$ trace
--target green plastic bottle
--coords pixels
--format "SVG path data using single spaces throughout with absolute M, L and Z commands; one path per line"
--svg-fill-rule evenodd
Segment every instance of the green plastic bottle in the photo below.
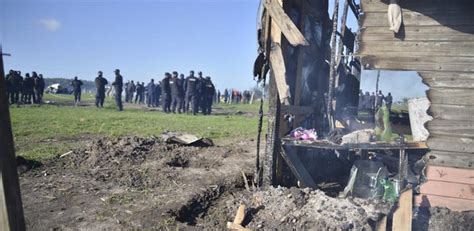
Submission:
M 398 198 L 394 184 L 390 181 L 386 179 L 381 179 L 380 182 L 384 189 L 383 199 L 384 201 L 392 203 L 392 204 L 398 201 Z

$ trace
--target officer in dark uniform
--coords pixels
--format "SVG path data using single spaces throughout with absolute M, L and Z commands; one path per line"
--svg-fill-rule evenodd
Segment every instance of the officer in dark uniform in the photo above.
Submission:
M 44 89 L 44 84 L 45 86 L 44 80 L 41 74 L 38 76 L 34 77 L 34 93 L 36 101 L 37 104 L 41 104 L 42 100 L 42 93 Z
M 8 74 L 7 74 L 5 78 L 5 82 L 6 88 L 7 98 L 10 104 L 12 104 L 14 103 L 12 99 L 11 101 L 11 95 L 13 94 L 13 90 L 12 85 L 10 81 L 12 79 L 16 76 L 13 75 L 15 74 L 13 70 L 10 70 Z
M 199 94 L 198 101 L 199 108 L 204 115 L 205 113 L 206 103 L 205 101 L 204 94 L 206 82 L 206 79 L 203 77 L 203 73 L 201 72 L 198 73 L 199 83 L 198 81 L 199 85 L 198 94 Z
M 136 93 L 134 101 L 135 104 L 141 104 L 142 98 L 142 94 L 144 90 L 144 85 L 140 84 L 141 83 L 137 81 L 136 88 Z
M 79 80 L 78 79 L 77 75 L 72 82 L 71 84 L 73 88 L 74 102 L 75 100 L 75 107 L 80 102 L 81 98 L 81 87 L 83 84 L 83 82 Z
M 13 71 L 12 75 L 10 76 L 8 80 L 10 83 L 11 87 L 11 91 L 10 96 L 11 104 L 19 103 L 20 101 L 20 93 L 22 89 L 22 85 L 23 79 L 20 74 L 17 73 L 19 72 Z
M 25 79 L 23 81 L 23 88 L 25 97 L 24 99 L 24 103 L 27 104 L 32 104 L 34 101 L 33 95 L 34 91 L 34 82 L 33 80 L 28 73 L 25 75 Z M 33 72 L 34 75 L 37 73 Z M 33 97 L 33 102 L 32 100 Z
M 184 114 L 185 110 L 185 85 L 184 87 L 185 83 L 185 78 L 184 74 L 180 74 L 180 90 L 182 95 L 181 96 L 181 104 L 179 106 L 179 110 L 181 110 Z
M 184 97 L 184 93 L 182 90 L 180 80 L 178 77 L 178 72 L 174 71 L 172 77 L 169 82 L 170 83 L 171 95 L 172 99 L 171 104 L 171 111 L 176 114 L 176 108 L 178 108 L 178 113 L 181 113 L 181 105 Z
M 105 87 L 108 83 L 108 82 L 103 76 L 103 72 L 101 71 L 98 72 L 98 77 L 95 78 L 96 92 L 96 99 L 95 103 L 96 107 L 104 108 L 103 107 L 103 106 L 105 98 Z
M 154 92 L 155 96 L 154 101 L 155 99 L 155 105 L 153 106 L 158 107 L 159 107 L 162 93 L 161 85 L 161 81 L 159 81 L 155 86 Z
M 198 84 L 199 80 L 194 75 L 194 71 L 190 71 L 190 75 L 185 79 L 184 89 L 185 87 L 185 112 L 187 113 L 191 112 L 189 110 L 191 104 L 191 109 L 193 114 L 195 115 L 197 114 L 198 106 L 197 102 L 198 92 Z
M 39 79 L 40 83 L 39 85 L 40 103 L 42 100 L 45 88 L 45 81 L 42 74 L 39 74 Z
M 116 69 L 114 73 L 115 73 L 115 81 L 111 84 L 114 86 L 115 90 L 115 100 L 119 111 L 123 111 L 122 98 L 121 99 L 123 88 L 123 78 L 120 74 L 120 70 L 118 69 Z
M 208 75 L 205 79 L 204 86 L 203 97 L 203 101 L 204 107 L 203 111 L 202 111 L 204 115 L 209 115 L 212 113 L 211 112 L 213 101 L 215 94 L 215 87 L 209 76 Z
M 163 107 L 163 111 L 167 113 L 169 113 L 171 108 L 170 109 L 171 103 L 171 90 L 170 86 L 171 74 L 169 73 L 165 73 L 165 76 L 161 82 L 161 90 Z
M 147 106 L 150 107 L 154 107 L 155 105 L 155 88 L 154 79 L 150 79 L 152 80 L 147 84 Z

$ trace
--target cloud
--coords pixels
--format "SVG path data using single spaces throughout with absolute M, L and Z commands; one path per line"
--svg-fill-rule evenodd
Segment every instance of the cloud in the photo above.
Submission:
M 61 28 L 61 24 L 58 20 L 51 18 L 44 18 L 39 20 L 39 24 L 47 31 L 49 31 L 53 32 L 58 30 Z

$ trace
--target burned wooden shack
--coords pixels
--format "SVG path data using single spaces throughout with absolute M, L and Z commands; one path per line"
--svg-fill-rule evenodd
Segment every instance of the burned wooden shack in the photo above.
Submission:
M 339 191 L 347 184 L 351 165 L 354 158 L 367 159 L 372 151 L 389 154 L 398 161 L 397 172 L 401 182 L 406 178 L 408 161 L 424 161 L 422 174 L 425 182 L 418 188 L 414 201 L 420 206 L 441 206 L 456 210 L 474 210 L 474 77 L 472 64 L 474 60 L 474 2 L 465 0 L 444 1 L 440 0 L 363 0 L 356 2 L 352 0 L 335 0 L 331 18 L 328 11 L 329 0 L 263 0 L 259 36 L 260 52 L 264 55 L 268 65 L 255 66 L 263 77 L 269 68 L 269 107 L 265 154 L 262 159 L 260 172 L 263 184 L 320 188 L 327 182 L 339 182 Z M 407 141 L 402 138 L 388 142 L 364 142 L 352 144 L 339 144 L 326 141 L 340 128 L 353 131 L 358 129 L 356 122 L 360 74 L 364 70 L 417 71 L 428 88 L 427 96 L 431 103 L 428 113 L 434 118 L 424 125 L 430 133 L 426 142 Z M 288 134 L 296 127 L 313 128 L 318 134 L 319 139 L 311 142 L 302 142 L 289 138 Z M 352 13 L 359 21 L 359 31 L 352 31 L 345 26 L 347 15 Z M 340 159 L 347 159 L 348 163 L 333 160 L 335 156 Z M 341 2 L 342 11 L 338 9 Z

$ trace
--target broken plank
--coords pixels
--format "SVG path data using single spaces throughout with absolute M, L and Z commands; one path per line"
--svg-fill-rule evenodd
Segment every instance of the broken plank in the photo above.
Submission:
M 473 200 L 469 200 L 457 198 L 452 198 L 440 196 L 432 195 L 419 195 L 415 197 L 415 204 L 416 204 L 422 207 L 446 207 L 454 211 L 469 211 L 474 210 L 474 202 Z
M 386 231 L 387 227 L 386 228 L 387 224 L 387 216 L 384 216 L 378 223 L 377 221 L 376 228 L 375 230 L 378 231 Z
M 442 11 L 444 10 L 449 12 L 464 9 L 468 7 L 472 6 L 469 0 L 453 0 L 449 1 L 443 0 L 402 0 L 404 1 L 399 1 L 403 11 L 414 12 L 422 12 L 426 13 L 429 12 Z M 373 12 L 377 12 L 386 13 L 387 11 L 389 0 L 360 0 L 361 10 L 365 13 Z
M 474 25 L 467 25 L 463 26 L 455 26 L 451 27 L 441 26 L 425 26 L 409 27 L 405 27 L 403 31 L 404 35 L 401 39 L 399 36 L 394 36 L 393 32 L 389 30 L 389 28 L 385 26 L 381 27 L 369 27 L 361 28 L 360 41 L 364 42 L 385 41 L 449 41 L 453 42 L 474 41 Z
M 474 121 L 457 121 L 449 120 L 433 119 L 435 120 L 429 121 L 424 126 L 429 130 L 430 134 L 435 135 L 439 135 L 453 137 L 459 137 L 474 138 Z
M 395 211 L 393 215 L 393 219 L 392 230 L 395 231 L 411 231 L 412 229 L 412 220 L 413 198 L 413 193 L 412 189 L 409 189 L 403 192 L 402 192 L 399 198 L 398 208 Z
M 433 88 L 465 88 L 474 89 L 474 73 L 447 72 L 419 72 L 419 75 L 423 78 L 423 82 L 429 86 Z
M 418 26 L 454 26 L 469 25 L 473 25 L 474 19 L 474 11 L 469 9 L 465 9 L 464 11 L 449 12 L 439 11 L 433 12 L 429 15 L 418 12 L 403 11 L 402 8 L 403 19 L 403 24 L 405 27 Z M 362 15 L 361 20 L 361 27 L 384 26 L 389 27 L 389 22 L 387 18 L 387 12 L 373 12 Z
M 281 154 L 283 158 L 293 173 L 301 184 L 301 187 L 307 187 L 315 189 L 317 188 L 317 184 L 316 184 L 311 176 L 306 169 L 305 165 L 302 163 L 297 154 L 296 148 L 294 147 L 283 146 L 283 148 Z
M 432 88 L 427 91 L 428 98 L 432 103 L 436 104 L 459 105 L 474 106 L 474 90 L 470 89 L 466 89 L 444 88 Z
M 474 185 L 474 170 L 470 169 L 455 168 L 451 167 L 436 166 L 428 165 L 425 171 L 425 175 L 428 180 L 441 181 L 467 184 Z
M 454 120 L 469 121 L 474 121 L 474 106 L 458 105 L 454 105 L 436 104 L 432 103 L 429 109 L 431 115 L 432 115 L 434 119 Z
M 290 18 L 284 11 L 281 5 L 275 0 L 266 0 L 264 4 L 273 21 L 276 23 L 289 42 L 294 46 L 303 45 L 307 45 L 309 44 L 303 35 L 296 26 Z
M 427 143 L 428 147 L 432 150 L 436 150 L 450 152 L 448 151 L 456 152 L 474 154 L 474 139 L 470 138 L 460 137 L 454 137 L 434 135 L 430 135 L 430 136 L 427 141 Z
M 362 56 L 361 61 L 365 69 L 395 70 L 418 71 L 428 71 L 451 72 L 474 72 L 474 66 L 469 64 L 474 60 L 473 57 L 458 57 L 428 56 L 412 56 L 407 53 L 397 53 L 395 52 L 388 55 L 383 52 L 374 52 L 370 53 L 358 53 Z
M 459 57 L 461 56 L 466 57 L 474 57 L 474 41 L 372 41 L 370 42 L 363 42 L 360 44 L 359 51 L 360 54 L 384 54 L 387 56 L 405 56 L 409 57 L 416 56 L 429 56 L 433 55 Z M 453 59 L 453 61 L 460 60 L 467 60 L 465 59 Z
M 474 155 L 467 153 L 461 153 L 449 151 L 431 151 L 426 154 L 424 158 L 428 165 L 433 166 L 441 166 L 459 168 L 474 169 Z
M 286 71 L 285 64 L 281 48 L 279 44 L 274 44 L 274 45 L 271 50 L 270 57 L 270 63 L 276 83 L 281 104 L 288 104 L 288 99 L 290 95 L 289 87 L 286 81 Z
M 465 199 L 474 200 L 474 185 L 468 184 L 448 182 L 437 181 L 429 180 L 420 186 L 420 191 L 422 194 L 426 194 L 439 196 L 443 196 L 453 198 L 458 198 Z

